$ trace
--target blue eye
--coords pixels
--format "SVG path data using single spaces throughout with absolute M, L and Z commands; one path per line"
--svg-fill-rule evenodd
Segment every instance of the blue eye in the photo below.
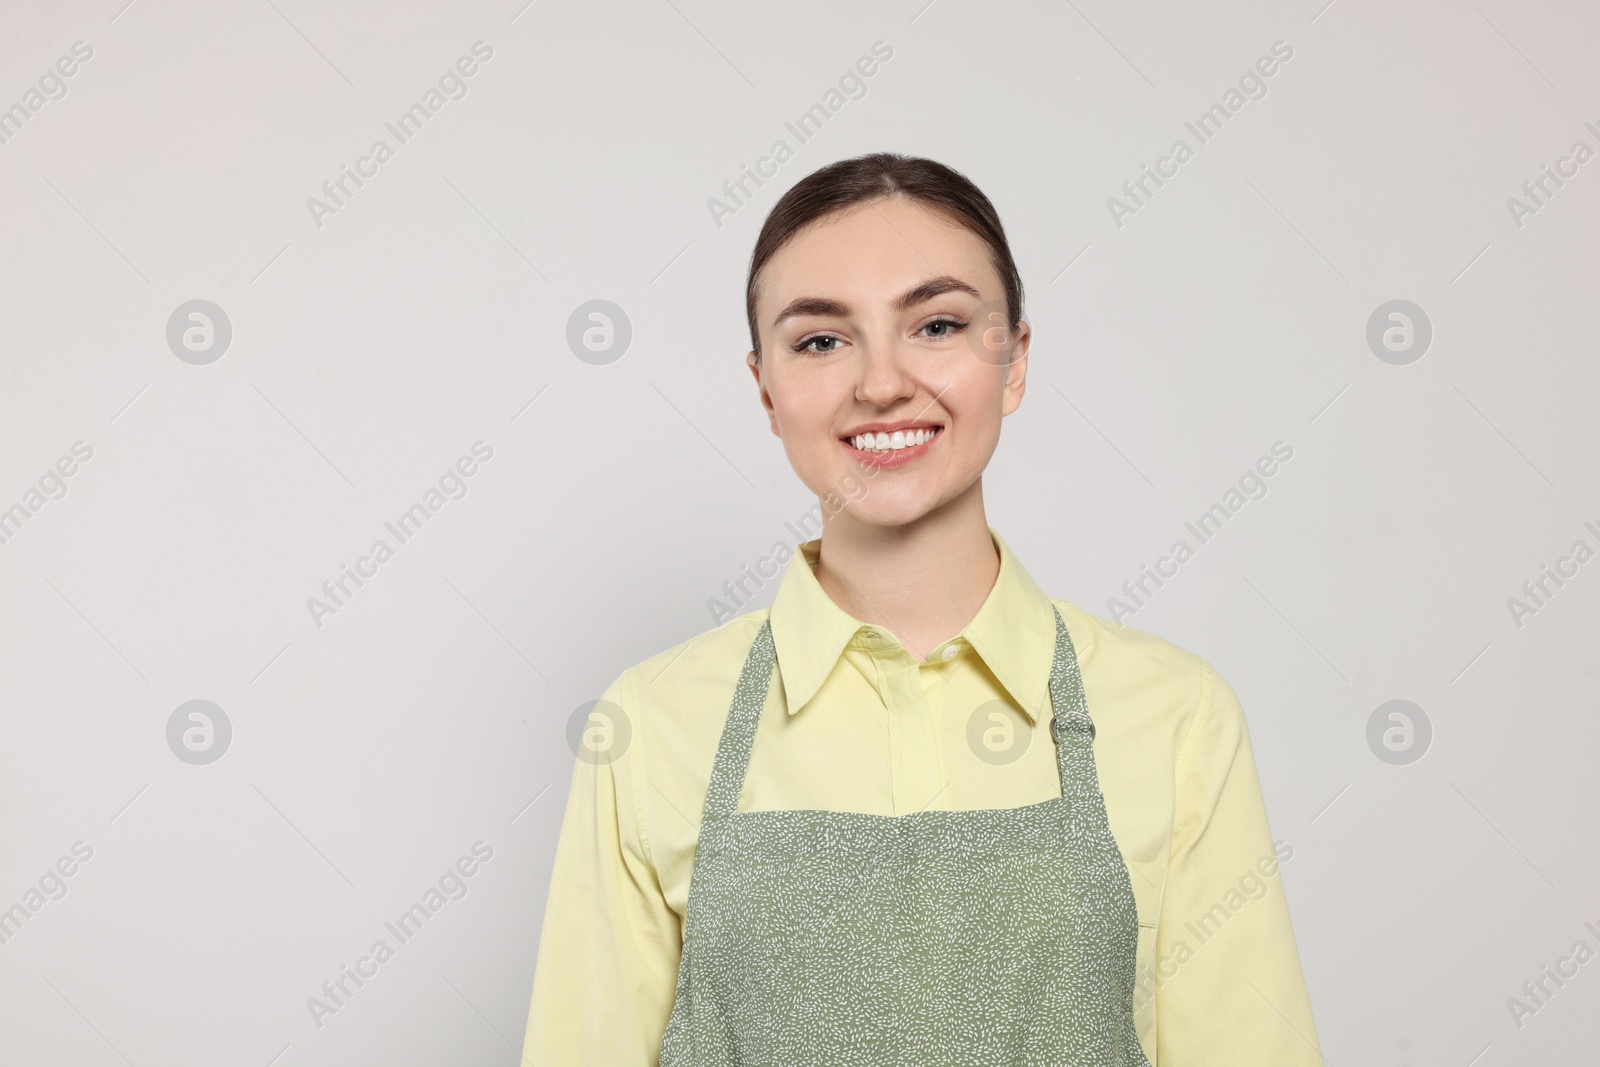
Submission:
M 923 325 L 922 330 L 929 331 L 928 336 L 935 338 L 947 337 L 963 331 L 968 327 L 969 323 L 955 318 L 940 318 Z
M 810 352 L 821 354 L 826 354 L 835 351 L 840 342 L 838 338 L 825 335 L 816 335 L 805 339 L 790 347 L 795 353 Z M 824 343 L 826 347 L 813 347 Z
M 919 333 L 931 339 L 943 339 L 966 330 L 971 323 L 951 316 L 946 316 L 928 322 L 919 329 Z M 828 335 L 811 335 L 790 346 L 791 351 L 797 353 L 829 354 L 838 351 L 843 342 L 840 338 Z

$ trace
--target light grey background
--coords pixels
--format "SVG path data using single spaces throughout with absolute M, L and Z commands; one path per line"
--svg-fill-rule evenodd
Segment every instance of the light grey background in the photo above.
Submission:
M 0 11 L 0 108 L 16 104 L 81 39 L 94 53 L 0 148 L 0 508 L 11 508 L 80 439 L 94 454 L 0 546 L 0 909 L 14 905 L 81 839 L 94 853 L 0 950 L 0 1060 L 33 1064 L 514 1064 L 521 1044 L 547 881 L 571 764 L 566 720 L 625 667 L 713 625 L 707 602 L 814 503 L 789 470 L 744 367 L 743 275 L 760 221 L 784 188 L 825 162 L 881 148 L 934 156 L 968 173 L 999 206 L 1027 284 L 1034 373 L 985 480 L 991 518 L 1046 590 L 1098 613 L 1279 439 L 1295 454 L 1129 622 L 1209 658 L 1242 695 L 1275 833 L 1296 848 L 1283 875 L 1325 1052 L 1334 1065 L 1580 1063 L 1600 1035 L 1600 961 L 1586 964 L 1518 1027 L 1506 1002 L 1600 925 L 1593 790 L 1600 562 L 1589 562 L 1518 626 L 1507 601 L 1580 540 L 1600 549 L 1595 280 L 1600 160 L 1591 161 L 1519 226 L 1506 202 L 1580 140 L 1600 149 L 1600 15 L 1578 3 L 1471 2 L 990 5 L 958 0 L 764 7 L 699 0 L 322 5 L 296 0 L 111 0 Z M 480 839 L 494 858 L 336 1014 L 316 1027 L 305 1004 Z M 315 625 L 306 604 L 481 439 L 494 457 L 334 615 Z M 1294 57 L 1134 215 L 1115 225 L 1106 200 L 1161 155 L 1279 39 Z M 320 227 L 306 205 L 480 39 L 494 55 Z M 623 307 L 634 333 L 623 359 L 597 367 L 568 350 L 567 317 L 592 298 Z M 1367 747 L 1368 716 L 1392 698 L 1424 708 L 1434 735 L 1421 761 L 1393 767 Z M 232 322 L 231 347 L 208 366 L 179 360 L 165 340 L 169 315 L 195 299 L 214 301 Z M 1367 347 L 1368 316 L 1394 298 L 1420 305 L 1434 332 L 1423 359 L 1391 366 Z M 191 766 L 167 747 L 168 717 L 190 699 L 225 709 L 232 746 L 216 763 Z M 881 39 L 894 53 L 805 145 L 785 129 Z M 795 157 L 719 227 L 706 203 L 781 138 Z

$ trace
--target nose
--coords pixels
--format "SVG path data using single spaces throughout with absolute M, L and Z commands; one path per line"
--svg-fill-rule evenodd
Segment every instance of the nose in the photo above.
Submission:
M 916 395 L 917 384 L 909 371 L 906 346 L 891 334 L 863 339 L 858 348 L 860 355 L 860 366 L 856 396 L 859 401 L 879 407 L 888 407 L 896 402 Z

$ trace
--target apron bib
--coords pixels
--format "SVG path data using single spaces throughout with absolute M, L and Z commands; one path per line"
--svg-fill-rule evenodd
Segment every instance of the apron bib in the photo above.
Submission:
M 660 1049 L 659 1067 L 931 1067 L 942 1064 L 1006 1067 L 1150 1067 L 1136 1037 L 1133 1009 L 1138 915 L 1127 869 L 1109 829 L 1091 745 L 1094 734 L 1072 642 L 1056 610 L 1056 641 L 1049 683 L 1061 796 L 1019 808 L 916 812 L 899 816 L 819 810 L 737 811 L 743 780 L 776 658 L 769 622 L 762 625 L 744 664 L 713 764 L 692 871 L 675 1001 Z

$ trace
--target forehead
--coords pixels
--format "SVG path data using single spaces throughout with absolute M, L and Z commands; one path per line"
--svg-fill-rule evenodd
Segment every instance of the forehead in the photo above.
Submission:
M 935 210 L 908 199 L 892 198 L 856 206 L 812 223 L 789 240 L 764 266 L 758 296 L 763 324 L 771 320 L 766 311 L 800 296 L 838 297 L 860 303 L 886 301 L 929 278 L 947 274 L 969 282 L 990 300 L 1000 295 L 1001 283 L 986 243 L 971 230 Z

